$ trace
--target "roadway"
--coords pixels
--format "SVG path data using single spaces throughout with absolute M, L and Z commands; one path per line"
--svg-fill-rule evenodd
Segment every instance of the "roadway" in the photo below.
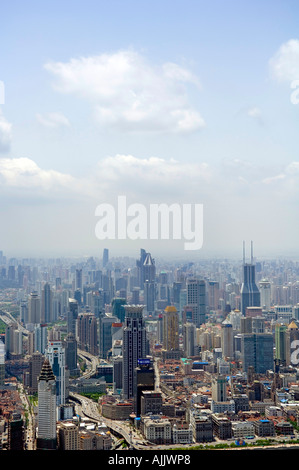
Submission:
M 136 430 L 132 429 L 127 421 L 117 420 L 113 420 L 103 417 L 100 413 L 98 409 L 98 405 L 94 401 L 83 396 L 72 392 L 69 396 L 73 397 L 80 402 L 80 408 L 83 415 L 94 421 L 100 423 L 104 423 L 108 427 L 112 434 L 122 437 L 132 449 L 144 449 L 147 444 L 144 438 L 140 436 Z

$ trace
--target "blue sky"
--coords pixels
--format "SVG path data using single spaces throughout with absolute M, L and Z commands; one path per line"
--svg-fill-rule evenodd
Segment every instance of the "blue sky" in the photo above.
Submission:
M 100 242 L 95 235 L 95 208 L 102 202 L 115 203 L 118 195 L 125 194 L 129 201 L 146 205 L 153 202 L 200 203 L 204 204 L 204 243 L 201 251 L 187 256 L 241 255 L 243 239 L 254 240 L 257 256 L 298 254 L 298 183 L 299 167 L 298 144 L 299 106 L 291 102 L 291 83 L 299 77 L 298 1 L 203 1 L 197 0 L 147 1 L 139 0 L 23 2 L 16 0 L 1 6 L 0 55 L 0 79 L 5 87 L 5 101 L 0 107 L 0 208 L 5 227 L 0 233 L 0 248 L 12 255 L 40 255 L 99 254 L 107 244 L 113 253 L 137 253 L 141 246 L 156 252 L 185 254 L 181 244 L 148 241 Z M 75 220 L 76 230 L 70 229 Z

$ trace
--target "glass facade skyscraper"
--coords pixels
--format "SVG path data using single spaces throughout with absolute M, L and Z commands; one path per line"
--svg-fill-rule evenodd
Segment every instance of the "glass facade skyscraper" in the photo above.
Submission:
M 243 261 L 243 280 L 240 291 L 241 295 L 241 310 L 244 316 L 246 313 L 246 307 L 260 307 L 260 293 L 255 280 L 255 266 L 253 262 L 252 250 L 251 253 L 251 263 L 245 263 L 245 252 L 244 250 Z
M 146 358 L 147 343 L 146 342 L 146 332 L 145 323 L 143 317 L 143 306 L 139 305 L 138 306 L 132 305 L 127 305 L 124 307 L 126 312 L 123 333 L 123 392 L 124 398 L 128 399 L 134 397 L 134 376 L 136 367 L 138 367 L 138 360 Z

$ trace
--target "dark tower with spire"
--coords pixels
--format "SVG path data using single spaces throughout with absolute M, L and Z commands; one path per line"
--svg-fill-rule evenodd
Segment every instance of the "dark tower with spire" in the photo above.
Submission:
M 260 307 L 260 293 L 255 281 L 255 266 L 253 262 L 253 244 L 251 241 L 251 259 L 250 263 L 245 263 L 245 242 L 243 242 L 243 281 L 241 287 L 241 310 L 244 316 L 246 313 L 246 307 Z

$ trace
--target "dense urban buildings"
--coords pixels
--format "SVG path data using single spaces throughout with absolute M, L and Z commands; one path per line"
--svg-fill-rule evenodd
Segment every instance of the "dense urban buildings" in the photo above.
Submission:
M 256 260 L 251 256 L 250 264 L 240 260 L 204 259 L 196 263 L 167 261 L 155 258 L 144 249 L 136 259 L 112 257 L 103 249 L 103 258 L 40 260 L 1 257 L 0 302 L 0 317 L 2 328 L 0 340 L 0 440 L 2 449 L 109 450 L 121 445 L 142 449 L 158 446 L 190 446 L 237 442 L 255 443 L 261 437 L 279 439 L 290 435 L 296 443 L 299 420 L 299 260 Z

